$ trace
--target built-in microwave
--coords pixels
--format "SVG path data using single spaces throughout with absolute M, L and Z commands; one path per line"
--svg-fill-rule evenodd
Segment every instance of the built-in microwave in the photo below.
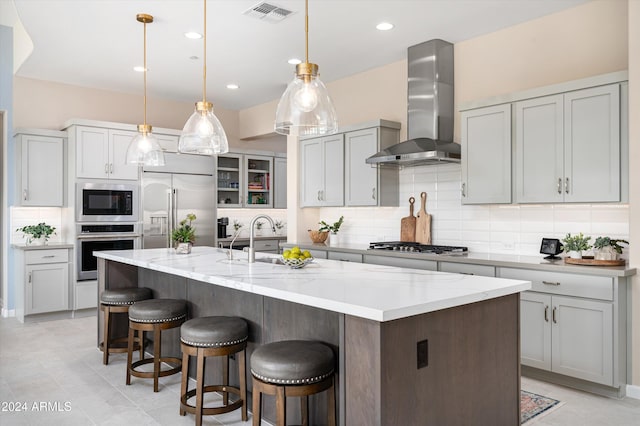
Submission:
M 138 218 L 138 185 L 131 183 L 110 183 L 78 182 L 76 189 L 76 218 L 77 222 L 137 222 Z

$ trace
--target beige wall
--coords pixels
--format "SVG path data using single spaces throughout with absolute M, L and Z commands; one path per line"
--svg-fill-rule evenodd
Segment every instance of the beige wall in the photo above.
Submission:
M 630 0 L 628 13 L 629 31 L 629 109 L 630 123 L 629 128 L 630 158 L 630 240 L 636 244 L 630 246 L 630 265 L 640 269 L 640 223 L 638 219 L 640 215 L 640 0 Z M 632 281 L 632 320 L 630 325 L 632 329 L 632 352 L 633 362 L 632 366 L 633 384 L 640 387 L 640 278 L 637 274 Z
M 134 124 L 142 124 L 143 114 L 143 100 L 141 94 L 130 94 L 89 88 L 26 78 L 14 77 L 14 105 L 13 128 L 26 127 L 59 130 L 67 120 L 76 118 Z M 195 102 L 182 102 L 148 97 L 147 114 L 148 122 L 153 126 L 180 130 L 193 111 Z M 222 123 L 232 148 L 286 152 L 286 141 L 284 137 L 245 141 L 239 140 L 239 115 L 237 111 L 215 108 L 215 113 Z

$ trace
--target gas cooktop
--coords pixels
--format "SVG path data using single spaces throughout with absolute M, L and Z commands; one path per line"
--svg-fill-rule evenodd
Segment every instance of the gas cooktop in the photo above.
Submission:
M 468 251 L 468 247 L 435 245 L 429 245 L 413 242 L 405 242 L 395 241 L 393 242 L 371 242 L 369 245 L 369 250 L 389 250 L 402 252 L 415 253 L 447 254 L 463 254 Z

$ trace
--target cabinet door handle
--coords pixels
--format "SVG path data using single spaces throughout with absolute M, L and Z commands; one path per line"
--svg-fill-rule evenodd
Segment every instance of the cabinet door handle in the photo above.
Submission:
M 552 313 L 552 317 L 553 323 L 557 323 L 556 318 L 556 313 L 557 307 L 554 307 Z
M 545 304 L 544 315 L 545 322 L 549 322 L 548 315 L 548 311 L 549 307 L 550 306 L 546 305 Z
M 112 175 L 114 171 L 114 167 L 112 162 L 110 165 L 110 172 Z
M 110 164 L 106 163 L 105 164 L 104 170 L 105 174 L 108 174 L 109 172 L 109 165 Z
M 569 180 L 568 176 L 565 180 L 565 193 L 568 194 L 569 194 Z
M 56 256 L 54 255 L 45 255 L 47 256 L 42 256 L 43 259 L 49 258 L 53 258 Z
M 562 179 L 560 176 L 558 179 L 557 186 L 557 190 L 558 194 L 561 194 L 562 192 Z
M 464 183 L 462 183 L 461 187 L 461 191 L 462 197 L 466 197 L 466 184 Z
M 31 271 L 28 275 L 28 283 L 31 283 L 32 281 L 32 275 Z
M 318 190 L 317 195 L 317 200 L 320 201 L 321 201 L 321 190 Z
M 25 202 L 28 198 L 28 193 L 26 189 L 24 190 L 23 191 L 23 200 L 25 200 Z
M 547 285 L 560 286 L 560 282 L 554 282 L 546 281 L 542 281 L 543 284 Z
M 376 200 L 376 188 L 372 188 L 372 199 L 375 200 Z

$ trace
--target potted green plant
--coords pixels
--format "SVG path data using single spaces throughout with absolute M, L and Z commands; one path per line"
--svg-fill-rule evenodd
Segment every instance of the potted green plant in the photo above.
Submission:
M 331 232 L 334 244 L 338 243 L 337 242 L 337 234 L 344 220 L 344 216 L 341 216 L 338 221 L 337 221 L 332 224 L 330 224 L 324 221 L 319 222 L 320 228 L 316 231 L 312 230 L 308 230 L 312 242 L 317 243 L 324 243 Z
M 27 245 L 46 245 L 48 241 L 49 237 L 55 233 L 56 228 L 49 225 L 44 222 L 42 222 L 36 225 L 30 225 L 22 227 L 16 230 L 23 233 L 23 238 L 27 235 Z
M 580 233 L 578 235 L 572 236 L 569 232 L 562 241 L 564 245 L 564 251 L 567 252 L 570 258 L 578 259 L 582 259 L 582 252 L 588 250 L 592 247 L 589 243 L 592 237 L 587 237 Z
M 259 220 L 255 222 L 256 231 L 255 234 L 257 236 L 262 236 L 263 234 L 262 227 L 263 229 L 264 222 L 263 222 Z
M 618 260 L 620 254 L 621 254 L 624 247 L 620 245 L 620 243 L 629 244 L 629 242 L 625 240 L 621 239 L 616 240 L 609 237 L 597 237 L 594 243 L 594 258 L 597 260 Z
M 179 222 L 179 226 L 173 230 L 171 236 L 175 246 L 176 253 L 183 254 L 187 254 L 191 252 L 191 248 L 195 240 L 195 229 L 192 225 L 192 222 L 196 220 L 195 214 L 189 213 L 186 218 Z
M 234 220 L 233 223 L 234 235 L 238 234 L 239 233 L 241 229 L 244 225 L 237 220 Z
M 279 235 L 283 235 L 284 231 L 285 223 L 281 220 L 276 220 L 274 225 L 277 231 L 278 236 Z

